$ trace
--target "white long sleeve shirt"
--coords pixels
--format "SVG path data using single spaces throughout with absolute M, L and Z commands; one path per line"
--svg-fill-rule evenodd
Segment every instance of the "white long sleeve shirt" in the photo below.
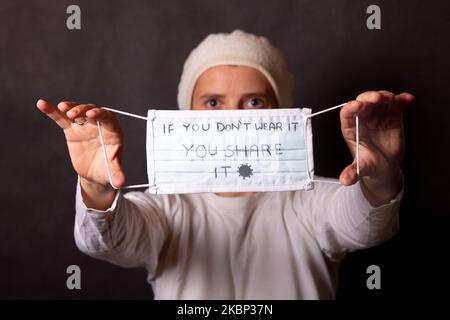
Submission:
M 402 192 L 388 204 L 375 208 L 366 200 L 358 183 L 349 187 L 332 184 L 316 184 L 312 191 L 271 192 L 259 193 L 248 197 L 226 198 L 212 193 L 173 195 L 154 195 L 143 192 L 118 193 L 110 209 L 103 211 L 88 208 L 84 205 L 78 183 L 76 199 L 75 241 L 80 250 L 89 255 L 125 267 L 144 267 L 148 272 L 148 280 L 152 285 L 156 299 L 334 299 L 336 291 L 338 264 L 347 252 L 374 246 L 390 238 L 398 229 L 398 210 Z

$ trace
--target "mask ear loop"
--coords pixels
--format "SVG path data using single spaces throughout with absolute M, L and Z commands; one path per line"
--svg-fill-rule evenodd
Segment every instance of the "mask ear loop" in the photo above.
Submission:
M 356 138 L 355 136 L 356 144 L 356 165 L 358 179 L 360 176 L 360 157 L 359 148 L 360 144 L 359 135 L 359 119 L 358 114 L 356 114 L 355 119 L 355 125 L 356 133 L 355 131 Z M 332 107 L 328 108 L 306 116 L 306 121 L 311 118 L 318 115 L 340 108 L 347 104 L 348 103 L 343 103 Z M 339 181 L 329 180 L 312 179 L 309 181 L 313 182 L 322 183 L 335 184 L 342 185 Z
M 113 184 L 108 159 L 101 128 L 101 123 L 98 121 L 96 121 L 104 159 L 107 171 L 107 173 L 110 185 L 115 189 L 120 189 Z M 357 176 L 360 177 L 360 158 L 359 147 L 360 143 L 359 136 L 359 118 L 357 113 L 355 117 L 356 135 L 356 154 Z M 110 108 L 102 107 L 103 109 L 120 114 L 136 118 L 143 120 L 148 121 L 148 118 L 143 116 L 138 115 Z M 309 115 L 305 117 L 305 126 L 307 120 L 315 116 L 343 107 L 347 103 L 343 103 L 336 106 L 326 109 L 320 111 Z M 341 185 L 341 183 L 337 181 L 329 180 L 310 179 L 311 182 L 337 184 Z M 150 186 L 150 184 L 139 184 L 137 185 L 133 185 L 122 187 L 122 189 L 141 188 Z
M 355 117 L 356 133 L 356 159 L 357 173 L 358 179 L 360 176 L 360 156 L 359 149 L 360 143 L 359 138 L 359 117 L 357 113 Z
M 100 141 L 107 171 L 109 182 L 112 187 L 117 190 L 122 189 L 141 188 L 150 186 L 148 185 L 150 184 L 142 184 L 126 186 L 121 188 L 116 187 L 114 184 L 113 185 L 111 171 L 109 165 L 108 158 L 104 141 L 101 128 L 101 123 L 97 120 L 96 122 L 99 134 Z M 120 114 L 136 118 L 147 121 L 147 117 L 142 116 L 110 108 L 102 107 L 102 109 L 103 109 Z

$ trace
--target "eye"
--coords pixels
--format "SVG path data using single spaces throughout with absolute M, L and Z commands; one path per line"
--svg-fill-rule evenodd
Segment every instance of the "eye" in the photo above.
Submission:
M 263 108 L 264 106 L 264 101 L 262 99 L 256 98 L 252 98 L 247 101 L 246 102 L 244 107 L 251 108 Z
M 207 101 L 206 104 L 208 107 L 215 108 L 219 106 L 219 102 L 215 99 L 211 99 Z

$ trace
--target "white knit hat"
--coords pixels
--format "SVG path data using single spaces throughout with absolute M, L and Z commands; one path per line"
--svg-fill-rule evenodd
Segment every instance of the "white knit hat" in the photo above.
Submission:
M 288 69 L 286 60 L 282 52 L 278 49 L 272 46 L 267 38 L 258 36 L 237 29 L 233 33 L 211 34 L 204 39 L 190 54 L 184 65 L 182 74 L 178 89 L 178 105 L 180 109 L 191 109 L 193 91 L 196 83 L 201 74 L 211 67 L 223 65 L 235 65 L 251 67 L 260 71 L 267 79 L 271 85 L 277 99 L 278 107 L 283 108 L 292 107 L 293 76 Z

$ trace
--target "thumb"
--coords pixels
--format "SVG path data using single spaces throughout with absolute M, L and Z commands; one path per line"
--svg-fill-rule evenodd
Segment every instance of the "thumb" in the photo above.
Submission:
M 113 187 L 120 188 L 125 184 L 126 177 L 124 172 L 119 161 L 115 160 L 116 161 L 111 162 L 109 166 L 111 175 L 111 184 L 112 182 Z
M 353 163 L 347 166 L 341 173 L 339 179 L 342 184 L 346 186 L 349 186 L 355 184 L 358 180 L 357 167 L 356 162 L 353 162 Z

